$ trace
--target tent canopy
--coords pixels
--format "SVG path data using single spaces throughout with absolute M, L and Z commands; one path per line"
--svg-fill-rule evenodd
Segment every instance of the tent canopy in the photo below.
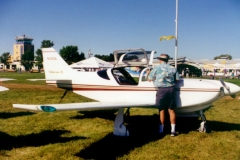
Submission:
M 112 68 L 113 66 L 114 65 L 110 63 L 97 58 L 98 57 L 92 57 L 87 59 L 86 59 L 70 65 L 70 67 L 75 68 Z

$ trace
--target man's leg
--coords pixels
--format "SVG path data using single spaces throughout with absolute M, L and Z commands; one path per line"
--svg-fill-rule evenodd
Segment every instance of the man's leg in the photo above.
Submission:
M 176 119 L 176 115 L 174 110 L 170 109 L 168 109 L 168 111 L 170 116 L 171 130 L 171 134 L 172 132 L 171 136 L 174 136 L 175 134 Z
M 168 109 L 169 114 L 170 116 L 170 120 L 171 124 L 176 124 L 176 115 L 174 110 L 170 109 Z
M 165 111 L 163 110 L 159 110 L 159 116 L 160 120 L 159 129 L 159 133 L 163 133 L 165 120 Z

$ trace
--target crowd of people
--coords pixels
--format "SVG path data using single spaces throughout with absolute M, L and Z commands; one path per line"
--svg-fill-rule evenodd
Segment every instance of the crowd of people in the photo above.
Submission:
M 204 76 L 208 76 L 213 77 L 213 78 L 217 76 L 221 76 L 227 78 L 233 79 L 235 78 L 240 79 L 240 70 L 238 69 L 223 69 L 222 71 L 219 69 L 207 70 L 209 69 L 202 69 L 202 75 Z

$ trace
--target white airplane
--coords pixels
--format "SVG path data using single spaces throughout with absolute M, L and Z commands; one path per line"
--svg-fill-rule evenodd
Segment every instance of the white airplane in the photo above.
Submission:
M 147 52 L 142 49 L 131 49 L 114 51 L 115 64 L 113 68 L 96 72 L 75 72 L 62 58 L 53 48 L 43 48 L 42 50 L 43 55 L 46 83 L 61 88 L 68 90 L 72 90 L 73 92 L 98 101 L 98 102 L 77 103 L 61 104 L 40 104 L 36 105 L 28 104 L 13 104 L 14 108 L 27 110 L 51 112 L 55 111 L 76 110 L 88 110 L 111 109 L 115 108 L 119 110 L 114 123 L 114 129 L 113 134 L 119 136 L 128 136 L 129 132 L 124 124 L 124 109 L 127 108 L 136 107 L 155 108 L 155 97 L 157 89 L 152 82 L 148 82 L 146 78 L 142 75 L 152 66 L 155 51 Z M 225 95 L 234 95 L 240 91 L 240 87 L 234 84 L 221 81 L 201 79 L 181 79 L 176 85 L 176 97 L 177 107 L 175 110 L 177 114 L 197 113 L 203 119 L 199 130 L 203 132 L 207 129 L 205 127 L 206 119 L 203 113 L 205 109 L 210 107 L 213 102 Z M 141 72 L 137 81 L 123 68 L 133 66 L 146 67 Z M 122 76 L 118 76 L 120 72 Z M 115 76 L 116 71 L 118 75 Z
M 0 78 L 0 82 L 12 80 L 16 80 L 15 79 L 5 78 Z M 0 92 L 10 90 L 8 88 L 1 86 L 0 87 Z

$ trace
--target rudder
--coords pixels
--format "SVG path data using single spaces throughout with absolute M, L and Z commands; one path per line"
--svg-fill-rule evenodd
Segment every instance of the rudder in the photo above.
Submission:
M 65 79 L 69 79 L 69 76 L 72 75 L 73 71 L 73 70 L 63 59 L 60 55 L 60 54 L 56 52 L 53 48 L 42 48 L 43 60 L 44 69 L 45 73 L 45 78 L 48 79 L 61 79 L 61 80 Z

